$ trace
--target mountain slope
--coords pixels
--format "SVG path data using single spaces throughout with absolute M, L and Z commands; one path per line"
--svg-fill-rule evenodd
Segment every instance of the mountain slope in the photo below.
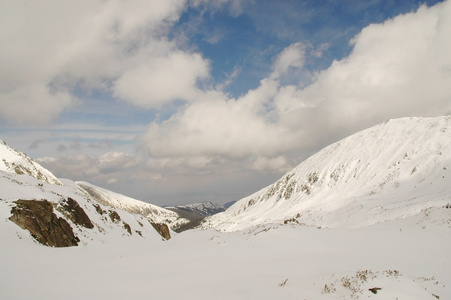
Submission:
M 291 221 L 308 225 L 328 227 L 361 227 L 391 220 L 409 217 L 431 207 L 442 207 L 451 201 L 451 188 L 449 184 L 451 165 L 451 116 L 432 118 L 407 118 L 392 120 L 362 131 L 329 146 L 307 159 L 275 183 L 239 201 L 227 210 L 208 219 L 205 226 L 225 231 L 239 230 L 255 225 L 286 222 Z
M 31 239 L 45 245 L 55 247 L 64 247 L 95 242 L 114 242 L 119 240 L 156 238 L 159 234 L 166 239 L 170 238 L 170 231 L 168 225 L 176 228 L 188 222 L 173 212 L 156 206 L 114 193 L 87 183 L 76 183 L 68 179 L 60 180 L 24 154 L 11 148 L 5 142 L 0 142 L 0 206 L 0 214 L 7 221 L 1 228 L 1 236 L 9 235 L 16 236 L 22 239 Z
M 196 228 L 201 224 L 205 217 L 206 217 L 225 211 L 225 207 L 211 202 L 200 202 L 202 203 L 197 203 L 172 207 L 166 207 L 166 209 L 170 210 L 178 214 L 182 218 L 188 219 L 191 222 L 186 223 L 179 227 L 174 229 L 176 232 L 180 233 L 180 232 Z
M 187 220 L 183 219 L 176 213 L 167 209 L 125 196 L 91 184 L 87 182 L 77 181 L 79 182 L 75 182 L 79 188 L 87 193 L 92 198 L 99 203 L 103 204 L 103 205 L 119 209 L 135 214 L 139 214 L 154 221 L 155 222 L 168 224 L 171 228 L 175 228 L 187 222 Z
M 61 185 L 61 183 L 52 173 L 35 162 L 23 153 L 15 150 L 10 147 L 5 142 L 0 140 L 0 152 L 1 156 L 0 167 L 0 171 L 10 172 L 18 174 L 27 174 L 42 181 L 52 184 L 57 184 Z

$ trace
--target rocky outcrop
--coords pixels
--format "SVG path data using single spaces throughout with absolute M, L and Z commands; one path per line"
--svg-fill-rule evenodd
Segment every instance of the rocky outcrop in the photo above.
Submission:
M 78 202 L 71 198 L 69 198 L 60 203 L 62 207 L 56 208 L 74 223 L 89 229 L 95 228 L 88 216 L 78 203 Z
M 77 246 L 80 240 L 74 233 L 72 228 L 68 222 L 65 219 L 57 217 L 53 211 L 53 204 L 46 200 L 15 200 L 16 206 L 11 209 L 12 216 L 9 219 L 23 229 L 28 230 L 33 237 L 40 243 L 52 247 L 62 247 Z
M 169 240 L 171 237 L 169 228 L 167 224 L 161 223 L 157 223 L 151 222 L 151 224 L 154 228 L 164 239 Z

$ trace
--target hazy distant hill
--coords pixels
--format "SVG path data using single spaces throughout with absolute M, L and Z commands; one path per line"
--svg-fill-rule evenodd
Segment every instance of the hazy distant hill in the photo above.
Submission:
M 177 213 L 181 217 L 190 220 L 190 223 L 182 226 L 176 229 L 177 233 L 178 232 L 198 227 L 205 217 L 214 215 L 221 212 L 225 211 L 226 207 L 210 202 L 200 202 L 202 203 L 197 203 L 177 206 L 165 207 L 167 209 Z

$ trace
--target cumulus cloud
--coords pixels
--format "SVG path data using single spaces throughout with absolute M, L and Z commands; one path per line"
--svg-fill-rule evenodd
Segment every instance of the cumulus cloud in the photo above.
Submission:
M 289 165 L 285 156 L 281 155 L 283 156 L 272 157 L 274 158 L 263 157 L 259 157 L 254 160 L 251 164 L 250 168 L 253 170 L 260 171 L 284 172 L 288 171 L 290 166 Z
M 313 83 L 306 87 L 301 84 L 285 84 L 281 77 L 292 69 L 301 69 L 305 62 L 305 48 L 302 43 L 295 43 L 283 50 L 275 60 L 271 74 L 260 82 L 260 86 L 237 99 L 232 99 L 219 92 L 206 92 L 166 121 L 152 123 L 142 140 L 153 157 L 159 158 L 204 156 L 211 157 L 218 155 L 236 159 L 254 156 L 251 169 L 276 168 L 287 163 L 280 156 L 289 151 L 302 151 L 309 152 L 346 135 L 390 118 L 416 115 L 429 116 L 451 113 L 451 53 L 445 49 L 451 49 L 451 41 L 448 34 L 451 30 L 451 0 L 432 7 L 421 6 L 418 11 L 399 16 L 380 24 L 372 24 L 362 30 L 351 42 L 354 47 L 350 55 L 339 61 L 334 61 L 329 68 L 315 75 Z M 272 160 L 255 157 L 279 157 Z
M 295 43 L 284 49 L 280 55 L 278 56 L 276 61 L 273 67 L 273 72 L 271 75 L 272 78 L 278 78 L 288 72 L 290 68 L 302 68 L 304 64 L 305 60 L 305 46 L 301 43 Z
M 87 180 L 91 179 L 95 181 L 103 180 L 107 182 L 111 179 L 117 180 L 116 176 L 123 172 L 130 172 L 143 169 L 139 166 L 143 165 L 143 157 L 136 155 L 132 155 L 128 153 L 118 152 L 108 152 L 98 156 L 94 156 L 82 154 L 62 156 L 57 158 L 53 157 L 43 157 L 35 160 L 56 174 L 56 176 L 78 180 Z
M 0 117 L 16 123 L 25 123 L 50 122 L 65 110 L 77 105 L 77 91 L 96 89 L 105 90 L 122 100 L 144 108 L 157 107 L 178 98 L 190 100 L 196 96 L 198 80 L 206 78 L 209 72 L 209 63 L 199 55 L 179 49 L 177 41 L 169 39 L 167 35 L 172 25 L 179 17 L 186 4 L 185 0 L 160 0 L 127 2 L 116 0 L 108 1 L 95 0 L 83 2 L 81 6 L 79 1 L 67 1 L 60 3 L 35 1 L 31 2 L 3 1 L 0 5 L 0 39 L 5 41 L 0 49 Z
M 278 151 L 293 144 L 290 136 L 286 134 L 286 129 L 282 127 L 267 121 L 264 116 L 260 116 L 259 112 L 263 107 L 260 102 L 262 94 L 274 92 L 271 82 L 266 86 L 243 97 L 245 100 L 225 99 L 223 95 L 216 93 L 209 93 L 166 121 L 159 123 L 155 122 L 151 124 L 148 131 L 143 138 L 152 156 L 161 157 L 193 156 L 206 155 L 219 155 L 238 158 L 255 153 L 260 153 L 268 155 L 273 155 Z
M 138 106 L 146 108 L 159 106 L 177 99 L 194 100 L 200 92 L 196 86 L 198 80 L 207 78 L 209 74 L 209 70 L 208 63 L 198 54 L 192 54 L 178 51 L 163 57 L 159 57 L 126 71 L 115 81 L 113 89 L 115 96 L 120 98 L 125 99 Z
M 79 1 L 67 1 L 63 3 L 6 1 L 0 4 L 0 38 L 8 42 L 0 47 L 0 117 L 18 123 L 51 121 L 64 111 L 87 100 L 78 99 L 75 91 L 101 90 L 135 106 L 145 108 L 157 108 L 175 100 L 185 100 L 171 117 L 154 120 L 140 139 L 151 157 L 138 162 L 156 170 L 184 168 L 205 169 L 235 161 L 252 170 L 282 170 L 292 163 L 291 153 L 308 152 L 346 135 L 389 118 L 415 115 L 426 116 L 451 113 L 451 38 L 451 0 L 432 7 L 421 6 L 417 11 L 366 27 L 351 41 L 353 49 L 350 55 L 311 77 L 308 86 L 302 83 L 303 69 L 309 56 L 320 56 L 329 45 L 324 44 L 314 51 L 301 42 L 293 43 L 275 57 L 270 74 L 260 81 L 260 85 L 237 99 L 231 97 L 221 90 L 230 82 L 207 88 L 198 84 L 210 76 L 210 62 L 194 51 L 181 48 L 178 40 L 167 37 L 169 31 L 187 5 L 204 5 L 218 9 L 225 7 L 236 15 L 242 13 L 241 1 L 161 0 L 129 2 L 92 0 L 80 5 Z M 67 163 L 54 164 L 55 168 L 71 167 L 78 174 L 112 174 L 123 166 L 138 167 L 136 159 L 117 153 L 111 153 L 101 158 L 67 156 Z
M 320 74 L 316 82 L 301 92 L 300 98 L 313 106 L 318 117 L 326 118 L 330 125 L 329 130 L 350 130 L 365 127 L 388 118 L 416 115 L 427 116 L 451 113 L 451 74 L 447 71 L 451 65 L 451 54 L 443 49 L 451 48 L 451 41 L 447 34 L 451 29 L 450 15 L 451 11 L 451 2 L 449 1 L 430 8 L 423 6 L 416 12 L 402 15 L 381 24 L 374 24 L 365 28 L 353 40 L 354 48 L 350 56 L 340 61 L 334 61 L 330 68 Z M 312 124 L 318 124 L 319 120 Z

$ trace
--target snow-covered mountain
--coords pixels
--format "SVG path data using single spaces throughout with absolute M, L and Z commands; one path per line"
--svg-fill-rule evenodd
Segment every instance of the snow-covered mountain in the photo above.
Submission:
M 225 207 L 221 205 L 207 201 L 208 202 L 203 202 L 191 204 L 175 206 L 171 207 L 165 207 L 168 208 L 166 209 L 179 211 L 180 210 L 186 212 L 192 212 L 202 217 L 210 216 L 225 211 Z
M 111 207 L 126 211 L 133 214 L 138 214 L 160 223 L 165 223 L 174 229 L 187 222 L 187 220 L 181 217 L 176 213 L 164 208 L 119 194 L 83 181 L 76 181 L 77 186 L 87 193 L 88 193 L 90 197 L 99 203 Z
M 172 212 L 122 196 L 87 183 L 60 179 L 59 184 L 47 182 L 38 172 L 16 172 L 14 167 L 0 170 L 0 299 L 51 299 L 56 297 L 67 299 L 146 299 L 150 297 L 160 299 L 405 299 L 417 300 L 451 299 L 451 263 L 449 259 L 451 220 L 451 199 L 448 188 L 450 163 L 449 150 L 450 118 L 392 120 L 330 146 L 304 162 L 273 185 L 235 204 L 231 209 L 237 214 L 221 213 L 213 216 L 211 220 L 222 220 L 218 227 L 230 230 L 230 225 L 223 220 L 240 222 L 233 228 L 257 225 L 237 232 L 219 232 L 215 230 L 193 230 L 175 235 L 167 242 L 160 242 L 164 222 L 172 220 L 171 227 L 179 221 Z M 0 152 L 5 166 L 13 164 L 3 153 L 17 157 L 12 149 Z M 81 245 L 56 249 L 38 244 L 35 239 L 48 244 Z M 323 225 L 331 227 L 360 227 L 325 229 Z M 26 165 L 19 158 L 14 165 Z M 26 169 L 41 168 L 30 160 L 34 164 Z
M 406 118 L 391 120 L 352 135 L 323 149 L 300 164 L 273 184 L 237 202 L 226 211 L 210 217 L 204 225 L 224 231 L 234 231 L 261 224 L 291 222 L 315 226 L 330 227 L 362 227 L 391 220 L 400 219 L 415 215 L 427 209 L 440 209 L 451 203 L 451 116 L 432 118 Z
M 39 180 L 52 184 L 56 184 L 60 185 L 62 184 L 52 173 L 35 162 L 31 159 L 25 154 L 21 152 L 15 150 L 10 147 L 5 142 L 0 140 L 0 153 L 1 157 L 0 166 L 0 171 L 9 172 L 15 173 L 20 175 L 23 174 L 27 174 Z
M 199 203 L 175 206 L 164 207 L 178 214 L 181 218 L 188 219 L 190 222 L 182 225 L 175 229 L 176 232 L 180 232 L 196 228 L 201 224 L 205 217 L 209 216 L 225 211 L 225 207 L 211 202 L 203 202 Z
M 8 223 L 1 228 L 11 234 L 28 239 L 32 237 L 41 244 L 58 247 L 75 246 L 81 243 L 113 241 L 119 239 L 154 238 L 159 234 L 166 239 L 170 238 L 170 228 L 174 229 L 188 222 L 171 211 L 109 191 L 85 182 L 75 182 L 65 179 L 58 179 L 50 172 L 35 162 L 26 155 L 11 148 L 5 142 L 0 141 L 0 213 Z

